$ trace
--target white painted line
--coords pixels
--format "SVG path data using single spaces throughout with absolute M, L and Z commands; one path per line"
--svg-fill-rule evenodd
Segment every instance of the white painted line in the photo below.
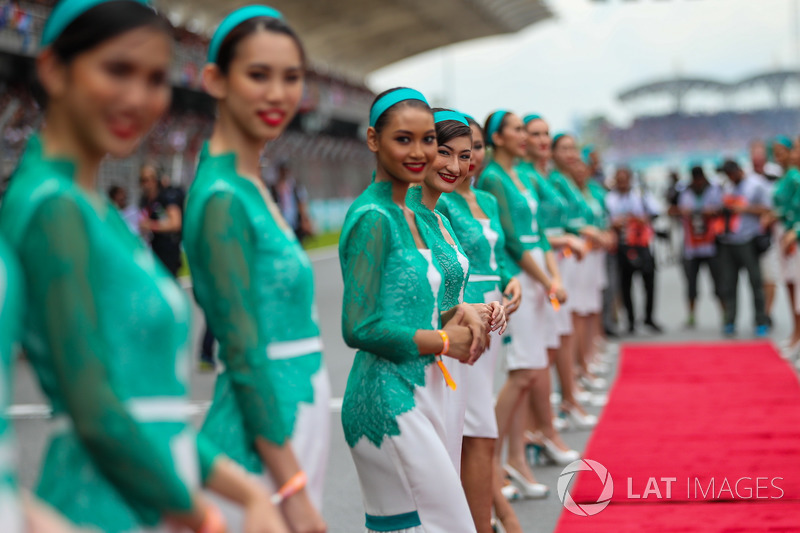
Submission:
M 6 414 L 10 419 L 25 420 L 48 419 L 52 417 L 52 411 L 49 405 L 43 404 L 16 404 L 11 406 L 6 410 Z M 211 401 L 194 401 L 188 403 L 185 408 L 187 416 L 197 416 L 204 415 L 210 407 Z M 343 398 L 331 398 L 329 402 L 329 408 L 330 412 L 335 413 L 341 412 Z

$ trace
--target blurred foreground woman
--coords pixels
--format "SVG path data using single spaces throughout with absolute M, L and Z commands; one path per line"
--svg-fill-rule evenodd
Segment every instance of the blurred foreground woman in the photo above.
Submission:
M 0 225 L 25 271 L 26 308 L 23 337 L 28 356 L 54 412 L 53 428 L 37 491 L 39 496 L 77 524 L 95 527 L 104 532 L 131 532 L 170 526 L 197 532 L 224 532 L 225 524 L 216 508 L 206 503 L 199 490 L 201 480 L 220 493 L 248 506 L 248 531 L 286 532 L 268 499 L 268 494 L 194 431 L 188 421 L 189 329 L 191 309 L 183 292 L 170 275 L 132 233 L 110 202 L 97 190 L 98 166 L 107 154 L 121 158 L 130 154 L 169 105 L 170 27 L 151 7 L 139 1 L 62 0 L 54 9 L 44 28 L 37 72 L 47 100 L 44 130 L 32 137 L 11 181 L 0 212 Z
M 312 533 L 325 531 L 325 524 L 319 513 L 329 442 L 329 385 L 316 316 L 312 267 L 310 261 L 260 178 L 260 155 L 266 143 L 278 137 L 295 115 L 303 92 L 305 57 L 300 41 L 278 11 L 266 6 L 252 5 L 234 11 L 221 22 L 211 41 L 204 76 L 205 89 L 217 100 L 218 117 L 211 138 L 203 148 L 196 177 L 187 197 L 184 241 L 198 303 L 203 308 L 209 327 L 220 344 L 219 356 L 223 366 L 216 383 L 214 399 L 201 432 L 278 493 L 283 513 L 293 532 Z M 239 527 L 236 508 L 222 507 L 234 530 Z

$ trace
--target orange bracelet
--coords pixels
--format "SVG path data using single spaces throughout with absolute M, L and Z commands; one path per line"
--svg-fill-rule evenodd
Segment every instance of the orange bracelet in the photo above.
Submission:
M 440 336 L 442 340 L 443 344 L 443 348 L 437 355 L 441 356 L 442 355 L 447 355 L 450 346 L 450 342 L 448 334 L 443 330 L 437 330 L 437 332 Z
M 307 474 L 301 470 L 294 475 L 280 488 L 278 492 L 272 495 L 271 500 L 272 504 L 277 506 L 287 499 L 303 489 L 307 483 Z
M 203 522 L 197 533 L 224 533 L 228 530 L 223 516 L 219 510 L 215 505 L 208 504 Z
M 559 311 L 560 309 L 560 303 L 557 297 L 555 292 L 551 292 L 549 295 L 549 299 L 551 304 L 555 311 Z

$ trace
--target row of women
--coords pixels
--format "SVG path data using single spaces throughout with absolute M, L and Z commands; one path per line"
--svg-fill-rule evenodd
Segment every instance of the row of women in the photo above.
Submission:
M 170 26 L 141 0 L 60 0 L 45 25 L 36 71 L 44 94 L 45 126 L 31 139 L 0 207 L 0 229 L 8 246 L 0 249 L 0 353 L 7 386 L 14 343 L 21 342 L 53 409 L 52 429 L 35 497 L 19 496 L 14 475 L 11 427 L 1 423 L 0 523 L 3 531 L 69 531 L 74 526 L 108 532 L 170 531 L 325 532 L 320 511 L 329 433 L 328 384 L 317 323 L 311 265 L 260 179 L 259 162 L 265 143 L 279 136 L 294 116 L 302 96 L 306 58 L 300 40 L 279 12 L 266 6 L 246 6 L 222 20 L 211 41 L 203 74 L 205 90 L 217 100 L 217 122 L 204 148 L 185 208 L 184 240 L 196 298 L 219 345 L 221 367 L 209 413 L 199 432 L 188 421 L 190 308 L 184 293 L 97 190 L 98 169 L 104 156 L 128 156 L 169 106 Z M 493 507 L 509 533 L 521 531 L 500 482 L 506 472 L 524 497 L 544 497 L 549 489 L 536 482 L 525 458 L 525 443 L 535 443 L 549 459 L 564 464 L 578 458 L 557 432 L 550 401 L 550 366 L 558 369 L 562 419 L 581 428 L 595 423 L 577 401 L 576 374 L 589 377 L 599 323 L 602 251 L 608 244 L 601 191 L 590 182 L 571 136 L 551 137 L 543 118 L 497 111 L 483 127 L 455 110 L 432 110 L 419 92 L 401 87 L 378 95 L 371 109 L 367 144 L 378 162 L 372 183 L 349 210 L 339 248 L 344 281 L 343 334 L 357 350 L 342 407 L 343 428 L 358 472 L 369 531 L 490 532 Z M 494 405 L 492 390 L 495 359 L 506 342 L 508 377 Z M 501 447 L 508 440 L 507 463 L 500 469 Z M 492 159 L 484 164 L 484 147 L 492 146 Z
M 550 138 L 548 124 L 538 115 L 519 116 L 503 110 L 490 114 L 483 128 L 470 117 L 448 109 L 431 109 L 422 94 L 410 88 L 396 88 L 380 94 L 372 104 L 367 143 L 378 159 L 373 182 L 349 209 L 340 241 L 340 258 L 344 280 L 343 331 L 348 345 L 359 349 L 349 377 L 342 410 L 344 430 L 358 473 L 364 501 L 367 531 L 492 532 L 492 507 L 507 532 L 523 531 L 506 499 L 514 491 L 526 498 L 545 498 L 549 489 L 535 480 L 526 457 L 526 444 L 535 444 L 550 461 L 565 465 L 580 457 L 563 442 L 555 426 L 551 402 L 550 366 L 558 369 L 563 419 L 580 428 L 591 428 L 597 420 L 578 403 L 574 377 L 579 373 L 590 379 L 602 303 L 604 250 L 612 245 L 607 228 L 602 185 L 590 182 L 588 168 L 580 159 L 574 138 L 563 134 Z M 495 362 L 504 342 L 508 375 L 495 403 L 492 392 Z M 501 483 L 507 474 L 513 480 L 511 491 Z M 506 464 L 500 467 L 507 440 Z M 492 157 L 484 163 L 487 145 Z

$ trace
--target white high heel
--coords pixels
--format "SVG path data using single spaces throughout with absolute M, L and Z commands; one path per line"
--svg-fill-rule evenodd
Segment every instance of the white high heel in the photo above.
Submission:
M 608 389 L 608 382 L 604 378 L 585 376 L 581 376 L 579 379 L 580 383 L 588 390 L 596 392 L 603 391 Z
M 546 485 L 539 483 L 531 483 L 519 472 L 508 464 L 503 467 L 524 498 L 529 499 L 542 499 L 547 497 L 549 493 L 549 489 Z
M 561 416 L 566 418 L 572 426 L 578 429 L 593 429 L 597 424 L 597 416 L 590 414 L 584 414 L 574 407 L 569 407 L 561 406 Z
M 510 502 L 515 501 L 522 499 L 522 495 L 518 489 L 512 484 L 502 486 L 501 492 L 506 500 Z
M 539 441 L 542 444 L 533 444 L 536 446 L 538 445 L 541 453 L 552 463 L 562 466 L 567 465 L 581 458 L 581 454 L 576 450 L 562 450 L 554 443 L 549 439 L 540 433 L 538 437 L 531 435 L 534 439 Z

